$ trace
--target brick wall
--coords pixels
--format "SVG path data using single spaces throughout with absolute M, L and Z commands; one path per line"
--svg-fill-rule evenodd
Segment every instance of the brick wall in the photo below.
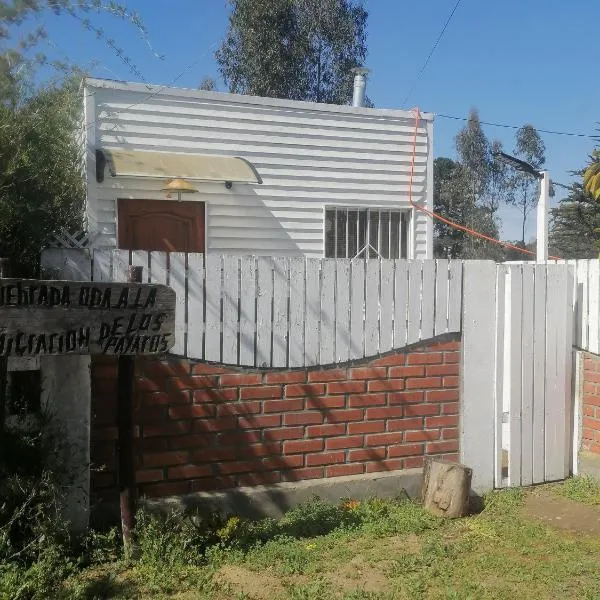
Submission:
M 333 368 L 283 371 L 236 369 L 179 359 L 136 359 L 135 435 L 136 477 L 141 495 L 158 496 L 305 479 L 354 475 L 422 466 L 425 455 L 438 455 L 457 461 L 458 444 L 459 378 L 459 340 L 450 338 L 371 360 Z M 92 363 L 92 435 L 92 489 L 102 500 L 116 499 L 116 361 L 97 357 Z
M 582 409 L 583 413 L 582 420 L 582 448 L 583 450 L 600 454 L 600 356 L 594 355 L 589 353 L 585 353 L 583 363 L 583 388 Z

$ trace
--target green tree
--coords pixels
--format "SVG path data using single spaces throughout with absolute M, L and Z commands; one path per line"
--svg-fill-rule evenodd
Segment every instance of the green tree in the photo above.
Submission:
M 352 68 L 363 64 L 366 57 L 366 27 L 367 13 L 361 3 L 353 0 L 230 0 L 231 10 L 227 35 L 216 55 L 223 78 L 230 91 L 236 93 L 338 104 L 346 104 L 351 100 L 353 80 Z
M 537 205 L 539 193 L 539 181 L 530 175 L 514 170 L 511 180 L 512 193 L 509 197 L 508 202 L 518 208 L 521 214 L 521 222 L 522 230 L 521 243 L 525 245 L 525 233 L 528 216 Z M 541 169 L 545 162 L 545 145 L 535 128 L 531 124 L 526 124 L 517 130 L 515 141 L 514 155 L 530 164 L 536 169 Z

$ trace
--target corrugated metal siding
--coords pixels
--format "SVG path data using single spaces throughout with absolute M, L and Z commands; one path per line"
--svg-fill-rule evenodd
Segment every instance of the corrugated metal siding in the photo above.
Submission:
M 87 91 L 93 98 L 95 122 L 89 122 L 88 155 L 92 139 L 99 148 L 125 147 L 129 149 L 243 156 L 254 164 L 263 178 L 263 185 L 234 184 L 230 191 L 221 184 L 198 183 L 200 193 L 191 197 L 207 204 L 207 246 L 209 251 L 238 254 L 301 254 L 317 257 L 323 256 L 323 208 L 329 205 L 399 208 L 408 207 L 409 174 L 415 118 L 411 112 L 320 108 L 310 104 L 266 100 L 203 92 L 187 93 L 165 89 L 153 96 L 147 90 L 131 91 L 125 83 L 121 89 L 102 88 L 103 82 L 95 80 L 88 83 Z M 165 181 L 106 177 L 104 183 L 96 184 L 94 172 L 88 172 L 88 219 L 91 227 L 102 233 L 97 244 L 115 247 L 116 225 L 116 201 L 118 197 L 165 199 L 161 189 Z M 413 196 L 418 202 L 426 199 L 428 152 L 427 123 L 423 119 L 418 132 Z M 427 219 L 418 214 L 414 224 L 416 239 L 415 256 L 425 257 L 427 250 Z

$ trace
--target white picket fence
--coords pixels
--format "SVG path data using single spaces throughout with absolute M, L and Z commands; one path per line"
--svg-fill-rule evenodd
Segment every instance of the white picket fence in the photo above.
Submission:
M 276 257 L 233 256 L 113 250 L 96 250 L 93 254 L 92 276 L 95 281 L 126 281 L 128 264 L 144 266 L 144 281 L 169 284 L 177 293 L 176 322 L 176 343 L 172 353 L 191 358 L 242 366 L 294 367 L 340 363 L 380 354 L 446 333 L 460 331 L 463 263 L 459 261 L 435 260 L 355 260 Z

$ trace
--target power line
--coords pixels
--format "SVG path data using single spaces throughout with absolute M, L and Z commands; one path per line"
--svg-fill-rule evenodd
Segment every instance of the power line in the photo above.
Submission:
M 600 136 L 595 136 L 581 133 L 542 129 L 535 128 L 540 133 L 544 133 L 554 135 L 558 135 L 591 139 L 596 141 L 600 141 Z M 496 127 L 511 129 L 515 130 L 520 129 L 521 126 L 509 124 L 483 121 L 480 121 L 481 124 Z M 444 118 L 453 120 L 468 121 L 469 117 L 462 117 L 439 113 L 435 113 L 436 117 Z
M 457 9 L 460 4 L 461 0 L 457 0 L 455 5 L 445 23 L 440 33 L 426 59 L 422 67 L 417 75 L 403 101 L 402 106 L 406 106 L 407 102 L 420 78 L 428 65 L 444 34 Z

